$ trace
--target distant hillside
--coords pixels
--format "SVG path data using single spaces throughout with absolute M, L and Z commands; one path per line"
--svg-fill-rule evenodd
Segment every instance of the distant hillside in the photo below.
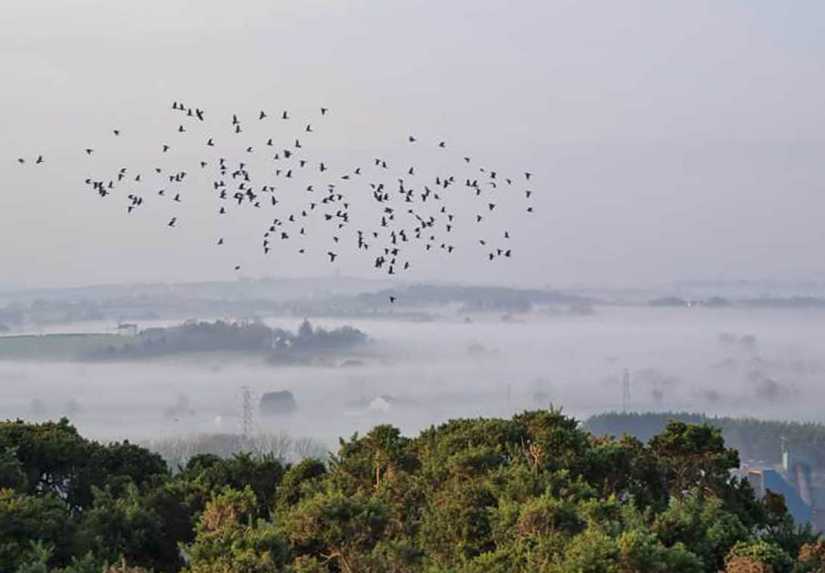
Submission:
M 134 336 L 109 334 L 66 334 L 7 336 L 0 337 L 0 360 L 98 360 L 113 361 L 147 359 L 208 352 L 256 354 L 272 363 L 309 363 L 320 356 L 346 353 L 368 341 L 366 334 L 348 325 L 330 330 L 314 327 L 306 320 L 296 332 L 270 327 L 258 322 L 206 322 L 190 321 L 178 326 L 146 329 Z

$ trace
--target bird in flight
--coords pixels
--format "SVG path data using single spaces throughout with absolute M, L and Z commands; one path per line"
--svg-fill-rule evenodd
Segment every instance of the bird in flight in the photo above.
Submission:
M 311 221 L 317 217 L 330 231 L 327 255 L 334 264 L 347 246 L 347 228 L 356 217 L 359 221 L 358 252 L 379 252 L 375 267 L 392 276 L 411 269 L 412 249 L 417 245 L 431 256 L 453 254 L 455 247 L 444 240 L 444 233 L 456 234 L 461 229 L 462 213 L 449 208 L 452 196 L 444 191 L 464 179 L 472 199 L 477 201 L 475 210 L 463 213 L 472 222 L 472 216 L 480 228 L 492 227 L 506 204 L 491 197 L 501 179 L 511 186 L 515 178 L 504 170 L 497 171 L 487 164 L 479 170 L 485 175 L 481 181 L 470 172 L 478 172 L 479 168 L 470 168 L 471 156 L 456 153 L 456 166 L 450 171 L 449 160 L 453 154 L 446 144 L 448 138 L 422 139 L 439 150 L 439 173 L 428 173 L 427 163 L 405 164 L 402 156 L 389 163 L 380 153 L 367 156 L 374 158 L 374 168 L 362 164 L 330 165 L 329 158 L 313 151 L 316 135 L 303 143 L 295 138 L 293 146 L 279 145 L 278 138 L 264 136 L 260 141 L 248 140 L 238 114 L 233 112 L 230 122 L 222 124 L 226 132 L 240 134 L 234 141 L 243 142 L 221 159 L 186 148 L 185 137 L 173 147 L 163 143 L 164 169 L 154 167 L 155 173 L 169 179 L 166 190 L 147 189 L 149 196 L 169 198 L 181 206 L 188 182 L 180 166 L 171 166 L 180 152 L 184 159 L 200 165 L 198 181 L 214 172 L 210 187 L 216 200 L 230 203 L 217 205 L 222 223 L 237 221 L 246 208 L 282 210 L 289 208 L 292 212 L 279 212 L 264 236 L 264 253 L 270 253 L 273 239 L 294 240 L 312 235 Z M 86 182 L 100 197 L 117 196 L 118 185 L 128 185 L 129 199 L 128 212 L 135 212 L 145 196 L 138 188 L 147 185 L 158 188 L 143 166 L 127 165 L 133 172 L 143 171 L 148 177 L 126 176 L 126 167 L 110 176 L 88 177 Z M 295 119 L 304 133 L 321 133 L 323 122 L 314 126 L 310 120 L 284 110 L 280 116 L 282 120 Z M 511 252 L 489 238 L 480 240 L 486 258 L 509 257 Z M 174 101 L 172 109 L 205 122 L 205 111 Z M 294 206 L 287 200 L 289 194 L 305 190 L 314 201 Z M 193 142 L 195 148 L 214 148 L 224 132 L 212 131 L 205 143 Z M 253 146 L 262 142 L 280 152 L 262 158 Z M 371 226 L 363 202 L 374 202 L 376 215 Z M 34 158 L 21 157 L 18 162 L 40 164 L 45 161 L 41 155 Z M 237 161 L 238 151 L 256 159 L 254 163 Z M 176 122 L 179 134 L 190 131 L 192 124 Z M 353 194 L 361 183 L 371 190 L 363 196 Z M 526 211 L 532 214 L 531 191 L 526 190 Z M 510 239 L 510 232 L 500 228 L 498 238 Z M 265 110 L 258 110 L 257 116 L 260 121 L 270 117 Z M 178 217 L 170 217 L 168 227 L 177 227 Z M 224 245 L 222 231 L 212 244 Z M 322 118 L 329 114 L 329 107 L 319 107 Z M 419 142 L 415 135 L 408 134 L 407 143 Z M 526 181 L 532 181 L 532 172 L 523 171 Z M 295 246 L 299 254 L 310 252 L 299 245 Z M 86 155 L 91 156 L 94 150 L 86 148 Z M 398 302 L 393 294 L 390 303 Z M 317 165 L 315 169 L 299 169 Z M 123 135 L 118 128 L 114 135 Z

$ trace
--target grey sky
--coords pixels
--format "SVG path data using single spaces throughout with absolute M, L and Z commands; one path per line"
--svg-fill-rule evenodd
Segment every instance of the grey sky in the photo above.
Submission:
M 327 104 L 334 112 L 323 143 L 339 165 L 377 151 L 400 154 L 407 132 L 431 140 L 447 139 L 454 148 L 507 172 L 535 171 L 536 215 L 530 218 L 516 209 L 507 215 L 516 259 L 503 264 L 487 265 L 466 231 L 461 257 L 417 257 L 410 279 L 443 279 L 541 285 L 649 283 L 696 277 L 824 276 L 825 162 L 825 6 L 821 2 L 715 1 L 628 1 L 622 2 L 358 1 L 72 0 L 4 0 L 0 16 L 1 127 L 0 284 L 57 285 L 128 281 L 221 279 L 233 277 L 232 264 L 242 262 L 244 276 L 317 275 L 332 271 L 322 257 L 257 256 L 257 234 L 241 226 L 220 254 L 213 247 L 212 201 L 192 206 L 192 223 L 170 235 L 163 225 L 166 211 L 126 219 L 121 203 L 99 201 L 82 184 L 84 146 L 105 150 L 113 144 L 109 129 L 119 126 L 130 138 L 117 151 L 136 165 L 152 163 L 146 152 L 175 121 L 167 112 L 173 98 L 206 108 L 211 118 L 287 107 L 300 116 Z M 371 276 L 368 258 L 352 256 L 334 267 L 344 273 Z M 15 158 L 42 153 L 49 159 L 43 170 L 18 169 Z

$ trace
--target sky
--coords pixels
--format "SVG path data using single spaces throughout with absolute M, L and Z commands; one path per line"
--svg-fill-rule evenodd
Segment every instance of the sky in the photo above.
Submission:
M 127 217 L 122 197 L 101 201 L 82 182 L 94 172 L 129 164 L 130 173 L 152 170 L 160 142 L 173 140 L 183 159 L 193 162 L 199 152 L 172 139 L 179 120 L 169 109 L 173 100 L 204 108 L 211 124 L 225 131 L 232 112 L 252 121 L 257 111 L 289 109 L 298 122 L 310 117 L 318 129 L 317 148 L 335 169 L 346 170 L 383 154 L 402 164 L 463 168 L 462 155 L 503 173 L 533 172 L 534 214 L 526 214 L 522 199 L 500 199 L 495 237 L 508 228 L 513 258 L 487 262 L 472 224 L 457 225 L 455 256 L 417 254 L 404 278 L 538 286 L 653 284 L 679 280 L 825 277 L 823 208 L 825 204 L 825 6 L 821 2 L 715 1 L 488 1 L 246 0 L 232 3 L 214 0 L 4 0 L 0 18 L 0 163 L 0 286 L 61 286 L 125 282 L 183 281 L 332 274 L 381 277 L 351 245 L 337 247 L 342 255 L 331 265 L 326 257 L 328 236 L 309 239 L 310 257 L 278 251 L 266 257 L 260 254 L 260 221 L 241 217 L 216 221 L 214 197 L 191 190 L 183 206 L 155 201 L 139 214 Z M 458 198 L 455 211 L 471 218 L 479 208 L 470 198 Z M 432 153 L 432 142 L 447 140 L 450 160 Z M 18 166 L 17 157 L 46 157 L 43 166 Z M 323 125 L 316 116 L 321 105 L 332 110 Z M 366 209 L 370 198 L 355 198 L 353 210 Z M 81 151 L 88 146 L 96 149 L 95 164 Z M 406 146 L 407 135 L 415 134 L 422 146 Z M 167 229 L 166 220 L 179 215 L 179 228 Z M 217 235 L 228 237 L 225 246 L 215 249 Z

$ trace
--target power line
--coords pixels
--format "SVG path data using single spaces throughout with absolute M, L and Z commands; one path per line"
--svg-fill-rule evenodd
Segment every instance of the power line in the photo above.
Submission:
M 249 439 L 252 435 L 254 427 L 254 415 L 252 391 L 248 386 L 241 386 L 242 404 L 241 431 L 244 439 Z

